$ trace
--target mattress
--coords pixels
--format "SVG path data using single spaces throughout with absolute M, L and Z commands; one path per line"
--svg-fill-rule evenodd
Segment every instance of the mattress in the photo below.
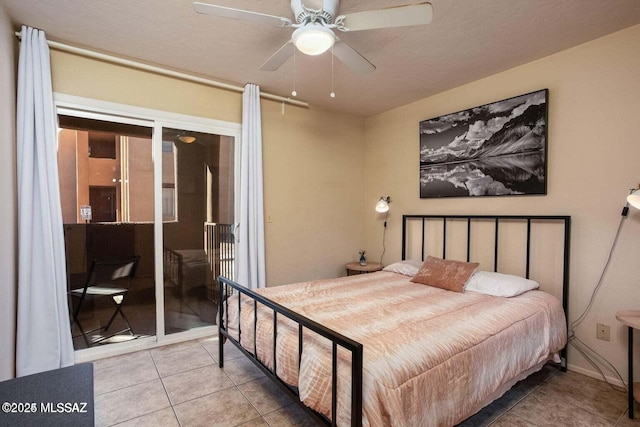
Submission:
M 561 304 L 556 298 L 541 291 L 530 291 L 511 299 L 468 292 L 458 293 L 410 282 L 409 276 L 383 271 L 375 273 L 260 289 L 258 293 L 363 345 L 363 426 L 451 426 L 467 418 L 497 396 L 496 392 L 557 354 L 567 344 L 566 322 Z M 298 326 L 283 316 L 278 316 L 275 358 L 273 340 L 273 312 L 259 303 L 257 317 L 257 332 L 254 337 L 254 302 L 248 297 L 234 295 L 229 300 L 227 325 L 230 335 L 238 339 L 238 320 L 240 320 L 240 343 L 250 352 L 257 350 L 257 358 L 285 382 L 298 389 L 301 402 L 331 418 L 331 342 L 310 331 L 304 330 L 302 355 L 298 357 Z M 343 349 L 338 350 L 338 425 L 350 425 L 351 353 Z M 240 316 L 237 308 L 240 300 Z

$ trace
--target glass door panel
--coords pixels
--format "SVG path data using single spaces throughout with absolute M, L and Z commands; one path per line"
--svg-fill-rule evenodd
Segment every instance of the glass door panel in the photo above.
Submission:
M 233 226 L 234 218 L 234 138 L 201 132 L 192 132 L 179 129 L 163 128 L 162 167 L 163 246 L 164 276 L 164 306 L 165 334 L 171 334 L 205 326 L 215 325 L 217 312 L 217 276 L 223 273 L 233 278 L 234 246 Z
M 65 239 L 70 311 L 75 350 L 156 335 L 156 308 L 154 270 L 154 200 L 152 146 L 152 128 L 100 120 L 60 115 L 58 162 Z M 114 270 L 103 276 L 98 272 L 103 264 L 113 266 L 116 261 L 136 258 L 135 267 L 125 263 L 124 269 Z M 128 272 L 122 279 L 119 272 Z

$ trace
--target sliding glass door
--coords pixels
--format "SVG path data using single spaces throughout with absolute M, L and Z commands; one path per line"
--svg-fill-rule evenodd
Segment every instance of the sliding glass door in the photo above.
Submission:
M 173 115 L 129 107 L 115 106 L 124 110 L 121 114 L 113 114 L 114 104 L 108 104 L 109 113 L 104 113 L 104 106 L 75 108 L 59 104 L 59 171 L 65 236 L 70 312 L 75 349 L 94 354 L 119 348 L 135 348 L 139 346 L 191 338 L 198 334 L 213 333 L 217 314 L 217 274 L 233 277 L 234 259 L 235 172 L 237 161 L 239 126 L 204 119 Z M 98 277 L 97 266 L 135 258 L 131 284 L 113 280 L 123 269 Z

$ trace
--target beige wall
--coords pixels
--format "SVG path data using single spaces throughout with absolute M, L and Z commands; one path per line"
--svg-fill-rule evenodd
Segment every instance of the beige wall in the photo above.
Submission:
M 407 213 L 435 213 L 569 214 L 573 217 L 571 266 L 570 319 L 576 319 L 586 306 L 604 265 L 629 189 L 640 184 L 640 143 L 638 128 L 640 117 L 640 57 L 640 25 L 560 53 L 448 91 L 367 119 L 365 132 L 364 195 L 365 246 L 380 255 L 382 223 L 373 210 L 374 203 L 381 195 L 390 195 L 393 199 L 387 234 L 387 253 L 385 263 L 400 259 L 401 215 Z M 418 123 L 423 120 L 537 90 L 549 88 L 548 179 L 548 194 L 544 196 L 432 199 L 420 199 L 418 183 Z M 579 338 L 597 350 L 626 375 L 626 329 L 615 320 L 615 311 L 623 309 L 640 309 L 640 265 L 637 261 L 640 250 L 640 211 L 632 211 L 626 221 L 608 272 L 592 310 L 577 330 Z M 595 322 L 611 325 L 611 342 L 595 340 Z M 576 352 L 570 349 L 569 362 L 574 369 L 594 371 Z
M 359 118 L 346 116 L 315 109 L 285 106 L 283 115 L 281 103 L 262 100 L 265 209 L 272 221 L 266 224 L 267 281 L 269 285 L 344 275 L 344 263 L 355 260 L 363 237 L 362 213 L 363 199 L 362 159 L 363 149 L 364 121 Z M 67 94 L 238 123 L 241 121 L 241 94 L 133 70 L 52 50 L 53 91 Z
M 0 296 L 0 362 L 0 381 L 15 376 L 15 339 L 17 280 L 17 205 L 15 151 L 15 104 L 17 63 L 15 52 L 16 42 L 12 26 L 2 4 L 0 4 L 0 95 L 0 132 L 0 191 L 0 237 Z
M 628 189 L 640 184 L 638 131 L 640 56 L 636 55 L 640 39 L 640 25 L 578 47 L 364 120 L 320 110 L 286 106 L 282 115 L 280 102 L 263 101 L 264 170 L 267 258 L 268 285 L 343 275 L 343 263 L 357 259 L 358 250 L 365 249 L 373 260 L 380 256 L 382 221 L 371 208 L 380 195 L 392 196 L 385 264 L 400 258 L 400 223 L 402 213 L 512 213 L 568 214 L 573 216 L 570 317 L 574 320 L 586 305 L 603 266 L 618 223 Z M 418 121 L 535 90 L 549 88 L 549 117 L 548 196 L 465 199 L 418 199 Z M 241 95 L 53 51 L 52 56 L 54 90 L 68 94 L 233 122 L 241 121 Z M 640 263 L 635 261 L 640 251 L 640 212 L 632 211 L 626 221 L 610 268 L 590 314 L 578 331 L 578 336 L 606 357 L 625 375 L 626 336 L 624 328 L 614 319 L 616 310 L 640 307 Z M 5 182 L 12 182 L 15 168 L 13 142 L 13 98 L 4 97 L 0 106 L 1 135 Z M 0 74 L 3 93 L 14 93 L 13 68 L 12 36 L 6 31 L 0 41 L 1 66 L 8 70 Z M 15 280 L 15 238 L 2 240 L 2 287 L 13 293 Z M 15 202 L 2 205 L 3 226 L 9 236 L 15 236 Z M 595 341 L 595 322 L 610 324 L 612 328 L 611 342 Z M 570 367 L 585 372 L 594 371 L 575 351 L 570 351 Z M 13 341 L 13 329 L 2 327 L 0 351 L 8 351 L 4 343 Z M 15 186 L 2 186 L 3 200 L 15 200 Z M 0 28 L 11 29 L 0 8 Z M 2 363 L 0 375 L 13 370 Z
M 362 239 L 363 173 L 362 165 L 364 128 L 362 119 L 317 110 L 285 107 L 285 115 L 281 114 L 281 104 L 273 102 L 263 102 L 262 116 L 264 145 L 265 213 L 266 218 L 265 233 L 267 244 L 267 274 L 270 285 L 345 275 L 344 263 L 357 260 Z M 270 215 L 272 222 L 267 222 Z

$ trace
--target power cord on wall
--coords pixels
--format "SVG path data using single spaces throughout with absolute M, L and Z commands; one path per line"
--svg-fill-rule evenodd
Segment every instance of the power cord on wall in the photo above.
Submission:
M 388 212 L 387 210 L 385 217 L 383 228 L 382 247 L 382 253 L 380 259 L 380 264 L 382 264 L 382 260 L 386 250 L 385 240 L 387 225 Z
M 589 303 L 581 315 L 570 324 L 568 332 L 568 343 L 574 347 L 600 374 L 605 382 L 611 386 L 614 386 L 608 382 L 606 376 L 593 358 L 597 358 L 600 362 L 608 366 L 617 376 L 622 384 L 624 384 L 622 377 L 615 367 L 605 358 L 587 345 L 577 337 L 575 330 L 584 319 L 593 306 L 596 296 L 602 285 L 604 277 L 607 271 L 625 219 L 628 213 L 629 207 L 625 206 L 622 211 L 621 216 L 614 239 L 605 262 L 604 268 L 592 293 Z

